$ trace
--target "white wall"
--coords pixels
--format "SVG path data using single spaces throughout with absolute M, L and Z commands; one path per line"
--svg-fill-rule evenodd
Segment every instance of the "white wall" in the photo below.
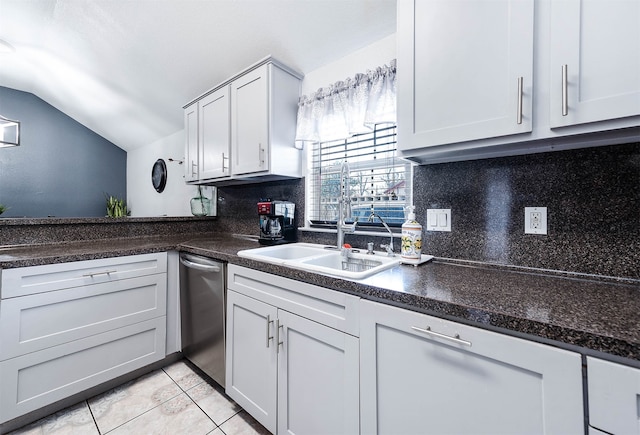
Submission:
M 184 159 L 184 132 L 182 130 L 152 144 L 127 152 L 127 200 L 132 216 L 142 217 L 161 216 L 190 216 L 190 199 L 197 195 L 197 187 L 184 184 L 184 166 L 174 162 L 169 162 L 168 158 L 179 160 Z M 392 34 L 372 44 L 329 64 L 307 73 L 302 83 L 302 94 L 307 95 L 336 82 L 385 64 L 396 58 L 396 35 Z M 151 172 L 154 162 L 160 158 L 164 159 L 167 164 L 168 176 L 165 190 L 161 193 L 156 193 L 151 181 Z M 212 198 L 212 188 L 206 187 L 205 196 Z
M 131 212 L 131 216 L 138 217 L 169 216 L 191 216 L 190 205 L 190 199 L 197 195 L 197 186 L 186 185 L 184 181 L 184 165 L 168 161 L 169 157 L 178 160 L 184 160 L 184 132 L 181 130 L 171 135 L 147 146 L 132 150 L 127 153 L 127 202 Z M 152 184 L 151 177 L 152 167 L 158 158 L 164 159 L 167 166 L 167 182 L 163 192 L 158 194 Z M 203 192 L 206 196 L 211 197 L 212 188 L 203 186 Z

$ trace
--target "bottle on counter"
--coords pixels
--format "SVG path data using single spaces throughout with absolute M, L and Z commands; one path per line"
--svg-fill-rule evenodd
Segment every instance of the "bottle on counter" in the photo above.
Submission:
M 408 214 L 406 222 L 402 224 L 401 245 L 401 257 L 408 259 L 420 259 L 422 251 L 422 225 L 416 221 L 415 214 L 415 206 L 411 205 L 406 207 Z

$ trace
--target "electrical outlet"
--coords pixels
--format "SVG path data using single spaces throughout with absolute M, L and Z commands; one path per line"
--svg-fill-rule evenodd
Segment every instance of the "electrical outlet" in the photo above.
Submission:
M 540 229 L 541 223 L 541 213 L 538 211 L 534 212 L 531 212 L 530 217 L 530 227 L 533 229 Z
M 547 235 L 547 207 L 525 207 L 525 217 L 524 230 L 525 234 L 540 234 Z

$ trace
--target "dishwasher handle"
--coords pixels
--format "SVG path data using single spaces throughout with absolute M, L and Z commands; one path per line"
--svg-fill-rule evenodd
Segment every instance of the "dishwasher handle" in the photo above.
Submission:
M 198 257 L 186 255 L 180 255 L 180 261 L 184 266 L 201 271 L 207 272 L 220 273 L 222 270 L 221 263 L 216 262 L 212 260 L 202 257 Z

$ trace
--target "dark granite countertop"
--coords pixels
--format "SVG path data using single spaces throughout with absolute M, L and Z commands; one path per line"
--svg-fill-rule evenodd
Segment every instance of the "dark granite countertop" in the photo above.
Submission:
M 551 272 L 497 267 L 493 265 L 437 259 L 417 267 L 406 265 L 398 266 L 361 281 L 351 281 L 259 262 L 237 256 L 237 251 L 260 246 L 254 241 L 234 237 L 218 238 L 205 238 L 201 236 L 181 234 L 173 236 L 145 237 L 0 248 L 0 269 L 174 250 L 180 250 L 212 257 L 235 264 L 353 294 L 358 296 L 488 329 L 507 333 L 640 367 L 640 281 L 629 280 L 616 282 L 583 276 L 561 276 Z

